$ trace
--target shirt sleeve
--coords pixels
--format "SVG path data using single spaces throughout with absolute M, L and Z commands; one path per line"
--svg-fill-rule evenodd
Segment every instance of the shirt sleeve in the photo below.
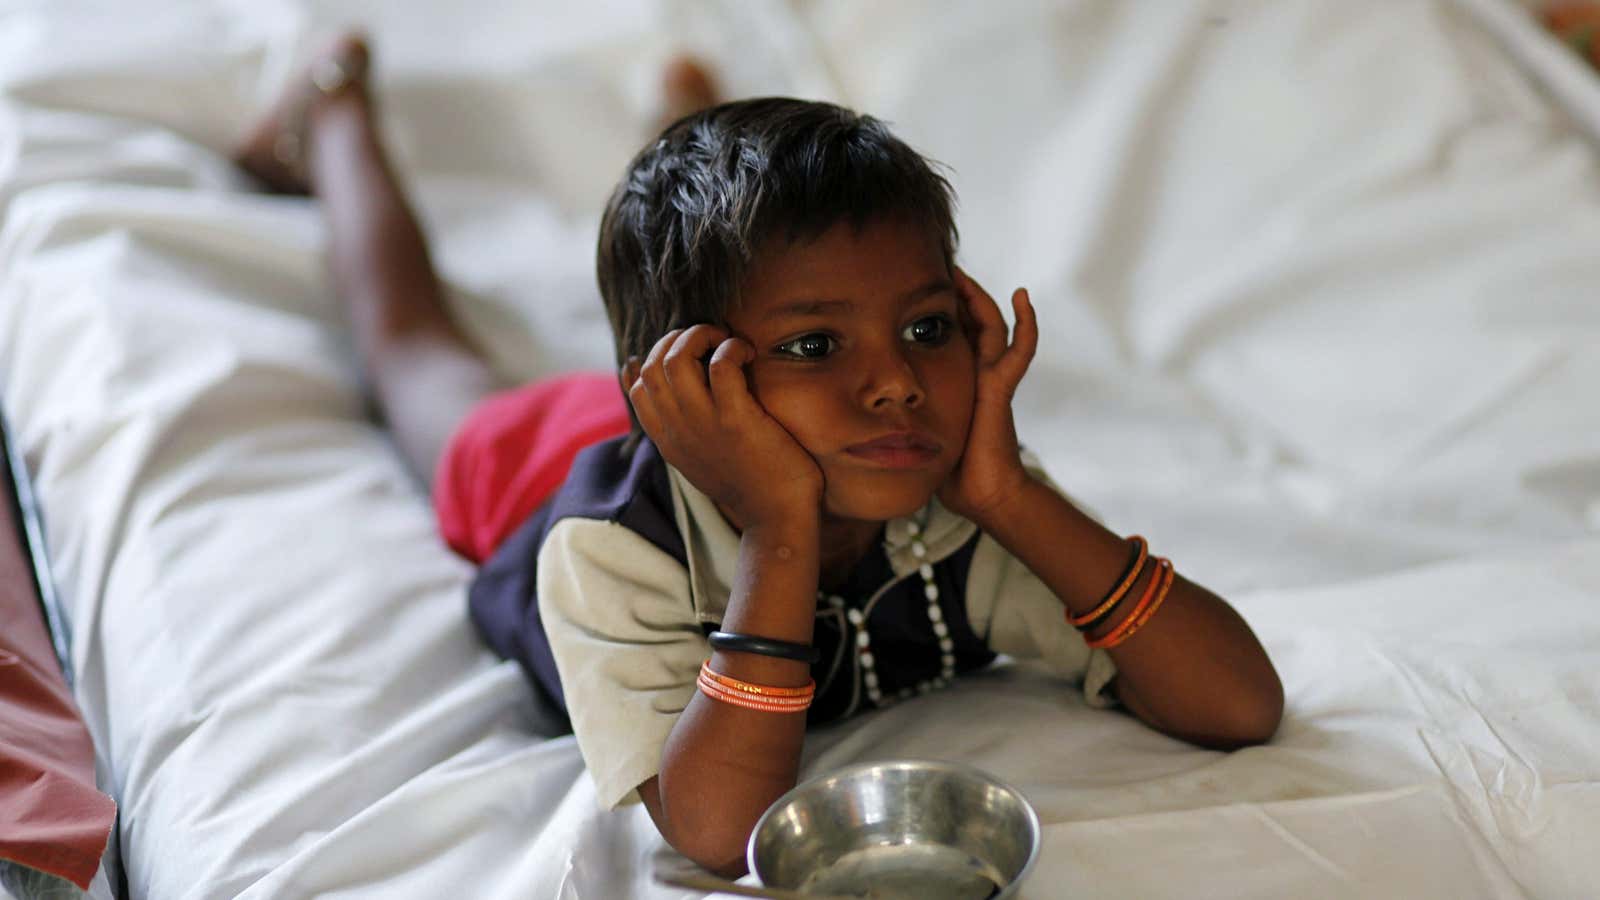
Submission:
M 1066 621 L 1065 607 L 1051 589 L 1023 563 L 987 534 L 982 534 L 975 550 L 968 578 L 967 603 L 970 621 L 994 652 L 1020 659 L 1040 660 L 1055 673 L 1081 683 L 1085 699 L 1092 706 L 1104 708 L 1117 704 L 1112 684 L 1118 670 L 1106 650 L 1089 650 L 1083 636 Z M 1024 462 L 1031 473 L 1080 509 L 1085 509 L 1059 489 L 1032 457 L 1025 454 Z
M 608 809 L 638 801 L 636 786 L 659 772 L 662 749 L 677 719 L 694 695 L 699 667 L 711 654 L 692 603 L 686 567 L 639 535 L 622 525 L 602 520 L 567 519 L 553 527 L 540 550 L 537 585 L 541 617 L 555 658 L 575 735 L 601 804 Z

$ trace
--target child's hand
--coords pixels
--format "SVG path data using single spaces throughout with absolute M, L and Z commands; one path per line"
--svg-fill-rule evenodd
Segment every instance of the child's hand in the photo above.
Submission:
M 1007 326 L 994 299 L 960 268 L 955 269 L 956 287 L 964 302 L 964 310 L 977 368 L 974 412 L 963 456 L 938 494 L 943 505 L 985 528 L 985 517 L 996 514 L 1011 500 L 1020 496 L 1029 476 L 1022 466 L 1011 406 L 1012 398 L 1036 351 L 1039 336 L 1035 314 L 1025 289 L 1016 289 L 1012 298 L 1017 327 L 1008 347 Z
M 756 357 L 749 343 L 716 326 L 702 324 L 669 332 L 657 342 L 642 365 L 634 358 L 623 368 L 623 379 L 639 422 L 669 464 L 676 468 L 733 519 L 732 525 L 741 530 L 820 511 L 823 485 L 822 470 L 787 430 L 767 413 L 749 390 L 743 367 Z

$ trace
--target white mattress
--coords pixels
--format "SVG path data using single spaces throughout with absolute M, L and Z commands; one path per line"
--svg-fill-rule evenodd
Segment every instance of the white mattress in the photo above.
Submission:
M 522 677 L 479 645 L 464 614 L 468 569 L 434 538 L 428 508 L 381 431 L 369 423 L 309 203 L 252 194 L 220 154 L 291 69 L 295 50 L 329 22 L 365 21 L 376 38 L 385 121 L 467 322 L 508 369 L 529 376 L 610 361 L 591 263 L 598 203 L 647 129 L 652 72 L 673 46 L 705 52 L 734 94 L 793 93 L 836 99 L 888 118 L 914 145 L 949 164 L 960 196 L 964 264 L 995 291 L 1030 286 L 1047 340 L 1018 401 L 1022 432 L 1067 489 L 1234 601 L 1263 638 L 1288 688 L 1286 721 L 1272 744 L 1224 756 L 1171 741 L 1028 670 L 1006 669 L 807 738 L 807 773 L 865 759 L 918 756 L 970 761 L 1023 788 L 1045 821 L 1044 851 L 1024 896 L 1583 897 L 1600 884 L 1600 474 L 1600 166 L 1583 130 L 1600 120 L 1600 86 L 1498 0 L 1419 0 L 993 3 L 928 8 L 912 1 L 516 3 L 218 2 L 166 7 L 25 2 L 0 20 L 0 382 L 5 406 L 39 487 L 57 580 L 70 614 L 79 698 L 122 811 L 121 849 L 134 897 L 683 897 L 651 883 L 653 867 L 676 864 L 642 811 L 601 812 L 572 739 L 534 739 Z

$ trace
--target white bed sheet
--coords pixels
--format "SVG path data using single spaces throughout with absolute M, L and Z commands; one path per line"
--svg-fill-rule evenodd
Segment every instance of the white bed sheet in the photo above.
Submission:
M 1506 4 L 1433 0 L 994 3 L 927 10 L 917 3 L 611 2 L 607 4 L 213 2 L 128 11 L 122 5 L 22 3 L 0 19 L 0 385 L 46 511 L 56 576 L 71 612 L 79 697 L 122 810 L 122 851 L 135 897 L 424 896 L 681 897 L 649 882 L 654 866 L 675 864 L 641 811 L 601 813 L 571 739 L 534 740 L 521 675 L 478 645 L 464 616 L 465 566 L 436 544 L 426 506 L 379 430 L 367 423 L 350 349 L 322 269 L 320 222 L 306 202 L 253 195 L 220 154 L 291 69 L 295 49 L 328 22 L 365 21 L 375 36 L 387 126 L 466 319 L 508 370 L 524 376 L 607 363 L 609 343 L 591 279 L 598 202 L 647 128 L 651 72 L 674 45 L 707 53 L 732 92 L 827 96 L 885 116 L 914 144 L 954 167 L 966 266 L 997 292 L 1027 283 L 1043 314 L 1046 344 L 1019 401 L 1023 432 L 1060 480 L 1123 530 L 1137 530 L 1244 611 L 1271 651 L 1288 689 L 1287 719 L 1273 744 L 1226 756 L 1185 746 L 1082 703 L 1043 676 L 1014 668 L 808 738 L 807 770 L 902 755 L 964 759 L 1023 787 L 1047 823 L 1044 852 L 1025 896 L 1581 897 L 1600 884 L 1600 675 L 1594 663 L 1600 628 L 1600 304 L 1600 170 L 1583 130 L 1600 112 L 1600 90 Z M 1518 67 L 1519 58 L 1559 85 L 1559 103 Z

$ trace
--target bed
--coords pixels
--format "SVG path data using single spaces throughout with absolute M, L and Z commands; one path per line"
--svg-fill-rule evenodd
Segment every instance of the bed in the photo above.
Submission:
M 522 676 L 476 640 L 464 610 L 469 569 L 436 539 L 425 499 L 369 412 L 324 264 L 320 219 L 307 201 L 256 194 L 224 154 L 318 34 L 337 22 L 362 21 L 373 36 L 386 126 L 462 318 L 506 371 L 525 378 L 611 362 L 591 257 L 600 201 L 652 120 L 652 73 L 675 48 L 704 53 L 731 94 L 787 93 L 838 100 L 889 119 L 909 142 L 952 168 L 965 266 L 994 290 L 1030 286 L 1046 341 L 1017 402 L 1023 438 L 1063 484 L 1121 531 L 1137 531 L 1244 612 L 1274 658 L 1288 693 L 1283 728 L 1269 745 L 1226 754 L 1192 748 L 1097 709 L 1040 671 L 1011 665 L 807 738 L 805 773 L 891 756 L 955 759 L 983 767 L 1026 792 L 1044 821 L 1044 849 L 1024 897 L 1583 897 L 1600 878 L 1600 360 L 1600 82 L 1517 6 L 1500 0 L 1201 0 L 1170 5 L 1083 0 L 966 4 L 811 2 L 215 2 L 147 7 L 38 1 L 0 18 L 0 399 L 38 493 L 78 700 L 121 819 L 99 895 L 142 897 L 696 897 L 652 880 L 683 861 L 663 846 L 642 809 L 602 812 L 571 737 L 539 740 Z

